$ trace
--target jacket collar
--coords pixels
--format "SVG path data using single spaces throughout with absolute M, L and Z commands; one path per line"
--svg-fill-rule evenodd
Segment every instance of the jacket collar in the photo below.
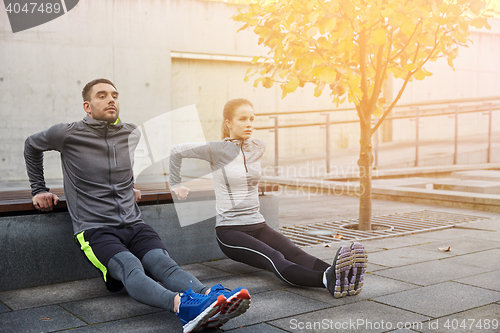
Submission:
M 123 124 L 120 119 L 119 117 L 116 122 L 111 124 L 107 123 L 106 121 L 98 120 L 91 118 L 87 113 L 83 119 L 84 123 L 91 127 L 98 128 L 104 128 L 107 126 L 111 129 L 117 129 L 123 126 Z
M 105 137 L 113 134 L 123 127 L 123 124 L 118 117 L 117 122 L 110 124 L 105 121 L 97 120 L 92 118 L 87 114 L 82 121 L 91 130 L 100 136 Z
M 240 139 L 233 139 L 229 137 L 227 137 L 223 139 L 223 141 L 230 142 L 237 144 L 239 146 L 246 145 L 248 143 L 249 139 L 244 139 L 246 140 Z

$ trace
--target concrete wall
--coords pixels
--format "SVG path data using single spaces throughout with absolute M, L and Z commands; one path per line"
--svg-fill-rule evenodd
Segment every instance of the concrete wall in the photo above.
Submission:
M 82 107 L 81 90 L 88 81 L 101 77 L 110 78 L 120 90 L 121 118 L 127 121 L 139 123 L 170 108 L 170 28 L 168 24 L 169 2 L 158 0 L 154 1 L 122 0 L 81 1 L 74 9 L 61 17 L 45 24 L 16 34 L 12 33 L 5 10 L 0 6 L 0 117 L 5 120 L 0 123 L 0 180 L 27 179 L 22 155 L 25 139 L 29 135 L 47 128 L 55 123 L 77 121 L 85 115 Z M 57 153 L 46 153 L 46 178 L 61 178 L 59 157 Z
M 52 213 L 0 217 L 0 251 L 2 255 L 0 259 L 0 291 L 38 286 L 101 276 L 99 271 L 93 267 L 73 240 L 73 231 L 70 217 L 67 212 L 50 212 Z M 161 238 L 171 257 L 180 265 L 195 263 L 210 260 L 226 258 L 218 246 L 215 235 L 215 217 L 210 218 L 189 226 L 181 227 L 173 204 L 163 204 L 159 205 L 141 206 L 142 217 L 146 223 L 152 226 Z M 278 197 L 272 194 L 260 196 L 261 211 L 268 225 L 278 231 L 279 220 Z M 215 207 L 212 201 L 193 201 L 189 203 L 196 208 L 196 214 L 202 217 L 215 216 Z
M 459 55 L 454 62 L 455 71 L 450 67 L 445 59 L 429 63 L 426 69 L 434 74 L 421 81 L 415 80 L 408 85 L 401 99 L 401 104 L 416 102 L 467 98 L 500 96 L 500 84 L 498 83 L 500 75 L 500 20 L 489 20 L 492 30 L 473 30 L 469 37 L 473 42 L 468 48 L 464 47 L 459 49 Z M 421 119 L 420 137 L 428 140 L 450 138 L 454 137 L 454 119 L 446 116 Z M 462 115 L 459 119 L 459 133 L 464 136 L 482 134 L 487 134 L 488 126 L 488 116 L 479 113 Z M 406 120 L 395 120 L 393 128 L 395 141 L 410 141 L 415 140 L 415 122 Z M 493 131 L 500 131 L 499 111 L 493 113 Z M 402 80 L 394 80 L 392 95 L 396 96 L 402 84 Z
M 461 98 L 483 97 L 500 96 L 500 86 L 497 81 L 500 76 L 500 36 L 500 20 L 489 20 L 492 30 L 480 29 L 473 29 L 469 38 L 473 41 L 468 47 L 459 47 L 459 55 L 453 62 L 455 70 L 450 67 L 445 59 L 440 59 L 435 62 L 430 62 L 425 68 L 434 74 L 421 81 L 416 80 L 408 85 L 401 100 L 402 103 L 407 103 L 431 100 L 437 100 Z M 394 86 L 394 94 L 402 84 L 401 80 L 396 80 Z
M 246 97 L 255 104 L 256 112 L 332 109 L 329 96 L 325 93 L 319 98 L 313 97 L 313 87 L 307 86 L 282 100 L 279 86 L 269 89 L 253 87 L 251 82 L 244 83 L 243 78 L 252 56 L 266 54 L 267 50 L 257 44 L 257 35 L 250 31 L 236 32 L 241 24 L 230 19 L 238 11 L 224 3 L 198 0 L 83 0 L 70 12 L 46 24 L 15 34 L 11 32 L 6 13 L 0 5 L 0 115 L 4 121 L 0 123 L 0 181 L 27 180 L 22 154 L 24 140 L 28 135 L 47 128 L 54 123 L 80 120 L 84 115 L 80 93 L 86 82 L 98 77 L 106 77 L 114 81 L 120 92 L 122 120 L 139 124 L 165 112 L 192 104 L 197 106 L 205 135 L 208 140 L 218 140 L 223 105 L 229 98 Z M 493 33 L 475 32 L 471 37 L 475 43 L 468 49 L 462 49 L 454 72 L 441 61 L 428 67 L 435 74 L 424 81 L 412 83 L 403 96 L 403 102 L 453 98 L 500 95 L 499 85 L 494 83 L 500 72 L 499 53 L 500 28 L 497 23 Z M 308 128 L 286 129 L 281 131 L 280 151 L 281 157 L 323 153 L 325 149 L 325 131 L 318 126 Z M 359 130 L 357 125 L 332 126 L 331 149 L 357 147 L 359 140 Z M 48 179 L 62 178 L 58 153 L 48 152 L 46 156 L 46 175 Z M 266 141 L 268 148 L 263 160 L 272 161 L 274 148 L 273 133 L 263 129 L 254 134 Z M 393 140 L 413 140 L 411 124 L 395 124 Z M 324 116 L 302 115 L 292 118 L 285 116 L 280 117 L 280 124 L 324 121 Z M 331 120 L 356 119 L 353 112 L 335 113 Z M 476 119 L 468 121 L 472 133 L 483 129 L 483 121 Z M 273 125 L 272 119 L 261 116 L 256 125 Z M 428 130 L 433 134 L 448 135 L 447 131 Z M 450 125 L 436 122 L 440 129 Z M 394 82 L 395 92 L 399 82 Z

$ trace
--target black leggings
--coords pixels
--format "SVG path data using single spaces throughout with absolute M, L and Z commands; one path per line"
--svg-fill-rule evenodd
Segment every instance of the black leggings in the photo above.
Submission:
M 292 285 L 311 287 L 325 287 L 323 283 L 323 274 L 330 265 L 323 261 L 315 257 L 308 254 L 297 246 L 291 241 L 280 233 L 270 228 L 265 222 L 256 224 L 244 226 L 221 226 L 216 228 L 217 239 L 220 247 L 224 254 L 231 259 L 259 268 L 271 271 L 279 278 Z

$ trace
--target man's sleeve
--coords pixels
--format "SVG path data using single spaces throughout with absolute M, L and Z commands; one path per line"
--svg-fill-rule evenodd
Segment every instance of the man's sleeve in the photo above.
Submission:
M 48 129 L 32 135 L 27 138 L 25 142 L 24 155 L 28 177 L 30 182 L 32 196 L 42 192 L 46 192 L 50 190 L 46 186 L 44 178 L 43 155 L 44 151 L 56 150 L 60 152 L 70 124 L 57 124 Z

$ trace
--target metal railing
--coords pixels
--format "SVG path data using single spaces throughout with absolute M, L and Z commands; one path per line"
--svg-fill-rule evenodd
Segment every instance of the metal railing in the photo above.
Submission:
M 398 116 L 388 116 L 385 120 L 409 119 L 415 121 L 415 166 L 418 166 L 419 159 L 420 131 L 420 118 L 446 115 L 455 118 L 453 164 L 457 164 L 458 148 L 458 124 L 459 114 L 483 112 L 487 112 L 488 118 L 488 130 L 487 163 L 491 162 L 492 112 L 500 110 L 500 96 L 495 97 L 491 97 L 460 99 L 435 101 L 396 105 L 391 113 L 398 109 Z M 359 119 L 336 121 L 330 121 L 330 114 L 333 112 L 351 111 L 356 115 L 356 108 L 336 108 L 338 109 L 326 110 L 296 111 L 279 112 L 259 113 L 255 116 L 268 116 L 275 121 L 273 126 L 263 126 L 255 127 L 255 130 L 269 130 L 274 132 L 275 147 L 274 156 L 274 173 L 278 176 L 279 168 L 279 129 L 289 128 L 312 127 L 317 126 L 324 127 L 326 131 L 326 172 L 330 173 L 330 129 L 331 125 L 337 125 L 359 123 Z M 325 117 L 325 122 L 318 122 L 302 124 L 297 124 L 279 125 L 279 121 L 280 117 L 294 115 L 319 114 Z M 374 133 L 374 145 L 373 149 L 374 153 L 374 167 L 378 168 L 378 134 Z M 373 118 L 371 122 L 375 122 L 379 119 Z

